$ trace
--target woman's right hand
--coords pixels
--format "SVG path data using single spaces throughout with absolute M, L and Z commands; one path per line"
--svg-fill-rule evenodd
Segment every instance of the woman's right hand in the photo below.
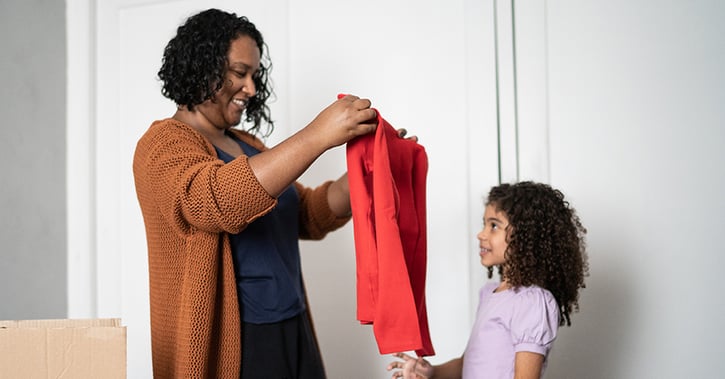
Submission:
M 324 138 L 328 148 L 339 146 L 358 136 L 373 132 L 377 125 L 377 114 L 375 110 L 371 108 L 371 101 L 367 99 L 362 99 L 353 95 L 346 95 L 330 105 L 321 112 L 315 118 L 306 128 L 313 132 L 320 138 Z
M 400 371 L 394 371 L 392 377 L 394 379 L 400 378 L 407 379 L 432 379 L 434 372 L 434 368 L 428 361 L 420 357 L 416 358 L 404 353 L 396 353 L 392 355 L 402 360 L 396 360 L 390 363 L 387 367 L 387 371 L 398 370 Z
M 358 136 L 374 131 L 377 125 L 377 116 L 375 110 L 370 108 L 371 104 L 369 100 L 349 95 L 341 98 L 326 108 L 307 126 L 274 147 L 261 153 L 248 158 L 249 165 L 262 186 L 271 196 L 276 197 L 303 174 L 319 156 L 329 149 L 341 145 Z M 347 209 L 347 205 L 341 208 Z

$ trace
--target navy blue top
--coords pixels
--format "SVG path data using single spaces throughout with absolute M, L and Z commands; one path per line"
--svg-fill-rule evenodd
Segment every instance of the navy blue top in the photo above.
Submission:
M 231 244 L 241 316 L 244 322 L 258 324 L 278 322 L 299 315 L 305 308 L 304 294 L 302 285 L 298 235 L 299 196 L 293 184 L 278 197 L 278 203 L 270 212 L 251 223 L 240 233 L 230 235 Z M 237 139 L 246 156 L 252 156 L 259 153 L 257 149 Z M 228 163 L 235 158 L 215 146 L 219 158 Z

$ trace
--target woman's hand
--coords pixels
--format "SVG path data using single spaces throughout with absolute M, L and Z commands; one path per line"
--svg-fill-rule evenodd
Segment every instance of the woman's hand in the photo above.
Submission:
M 429 362 L 424 359 L 419 357 L 417 358 L 411 356 L 404 353 L 396 353 L 392 355 L 402 360 L 396 360 L 390 363 L 387 367 L 387 371 L 398 370 L 393 372 L 392 378 L 394 379 L 398 378 L 409 379 L 431 379 L 434 373 L 434 369 Z
M 405 138 L 414 142 L 418 142 L 418 137 L 416 136 L 405 137 L 407 134 L 407 130 L 403 128 L 399 129 L 397 129 L 398 134 L 401 138 Z
M 362 99 L 353 95 L 346 95 L 330 105 L 321 112 L 315 118 L 305 129 L 313 133 L 324 144 L 326 149 L 341 145 L 358 136 L 372 132 L 376 129 L 377 123 L 377 112 L 371 108 L 371 102 L 367 99 Z

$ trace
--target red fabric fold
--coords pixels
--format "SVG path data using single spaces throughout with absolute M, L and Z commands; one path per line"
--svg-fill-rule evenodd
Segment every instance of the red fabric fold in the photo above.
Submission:
M 375 133 L 359 137 L 349 142 L 346 149 L 357 267 L 357 319 L 364 324 L 372 324 L 376 340 L 381 354 L 415 350 L 419 356 L 435 355 L 429 334 L 425 296 L 426 265 L 427 259 L 426 202 L 426 180 L 428 168 L 428 159 L 424 148 L 416 142 L 400 138 L 397 132 L 378 112 L 378 125 Z

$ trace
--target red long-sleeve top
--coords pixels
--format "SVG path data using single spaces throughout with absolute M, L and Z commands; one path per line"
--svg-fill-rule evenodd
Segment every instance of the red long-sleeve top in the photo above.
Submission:
M 426 181 L 428 162 L 424 148 L 416 142 L 400 138 L 395 129 L 378 113 L 378 125 L 375 133 L 356 138 L 347 144 L 347 161 L 357 265 L 357 319 L 364 324 L 372 324 L 375 337 L 381 354 L 415 350 L 419 356 L 435 355 L 429 335 L 425 297 L 426 264 L 427 258 L 426 219 Z

